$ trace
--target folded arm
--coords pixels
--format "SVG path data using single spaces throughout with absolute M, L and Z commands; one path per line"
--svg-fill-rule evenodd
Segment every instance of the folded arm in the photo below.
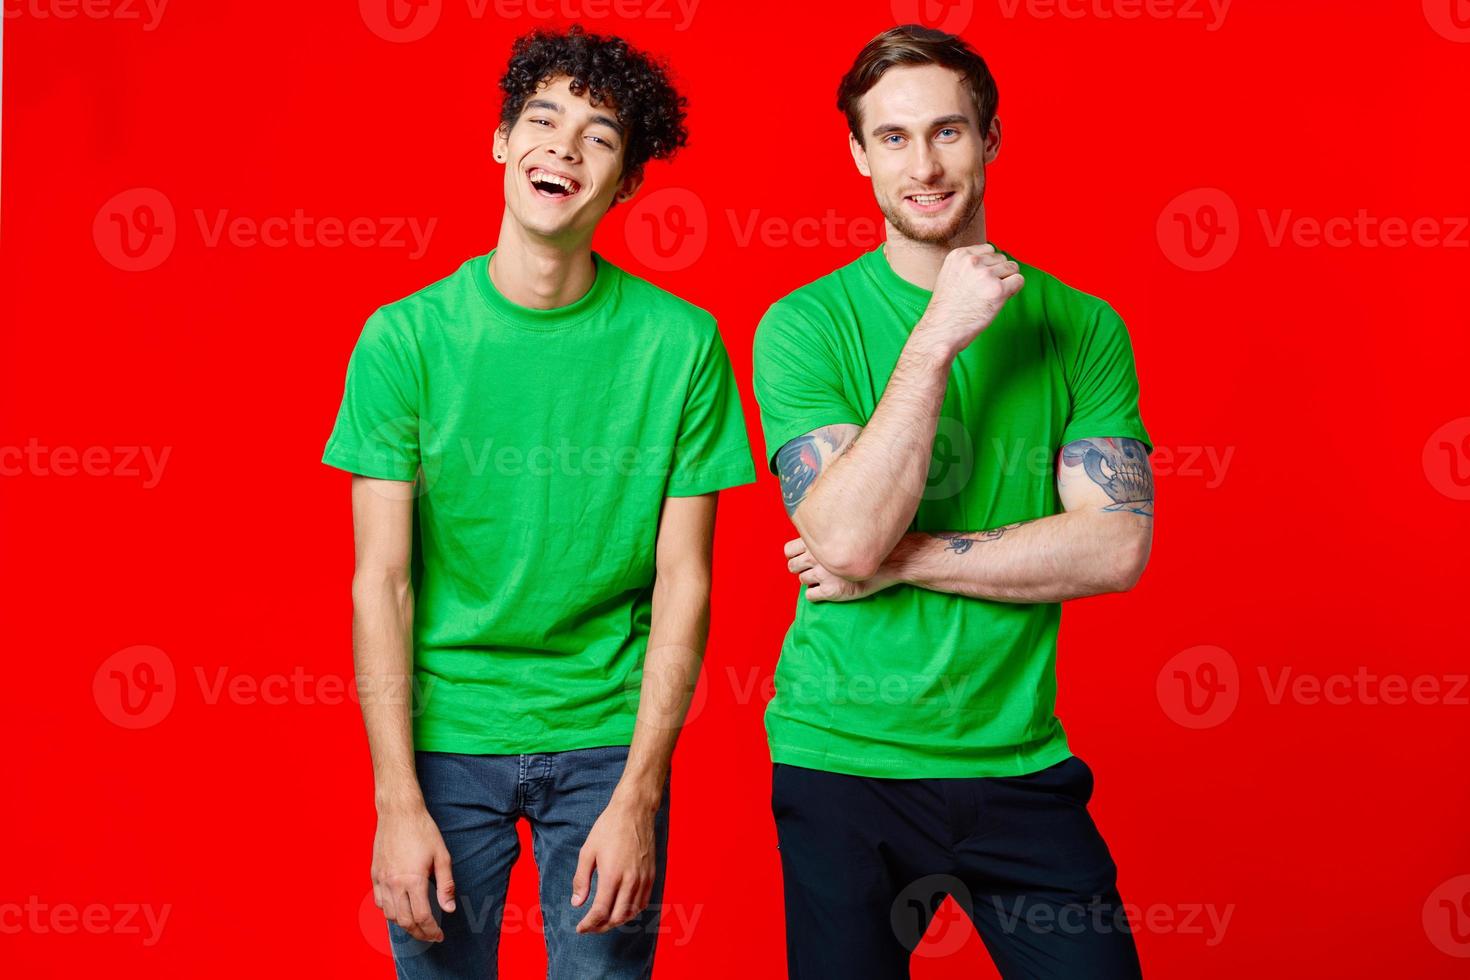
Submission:
M 859 598 L 900 583 L 971 597 L 1010 602 L 1053 602 L 1131 589 L 1143 572 L 1151 548 L 1153 517 L 1153 481 L 1147 453 L 1141 441 L 1125 438 L 1089 438 L 1066 444 L 1058 455 L 1057 480 L 1063 513 L 978 531 L 912 532 L 904 535 L 869 579 L 855 583 L 831 571 L 801 537 L 787 543 L 788 568 L 799 576 L 811 601 L 844 601 Z

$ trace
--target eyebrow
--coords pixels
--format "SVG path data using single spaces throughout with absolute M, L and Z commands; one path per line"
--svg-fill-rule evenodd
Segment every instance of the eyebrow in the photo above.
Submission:
M 959 124 L 970 124 L 970 118 L 963 114 L 952 114 L 939 117 L 931 121 L 928 128 L 937 128 L 943 126 Z M 869 135 L 880 136 L 895 132 L 902 133 L 907 131 L 902 125 L 895 123 L 884 123 L 874 128 Z
M 560 104 L 549 100 L 538 98 L 528 99 L 523 108 L 524 110 L 541 109 L 554 112 L 563 115 L 565 111 Z M 611 129 L 621 137 L 625 134 L 625 128 L 615 119 L 603 114 L 594 114 L 591 119 L 591 123 L 603 125 Z

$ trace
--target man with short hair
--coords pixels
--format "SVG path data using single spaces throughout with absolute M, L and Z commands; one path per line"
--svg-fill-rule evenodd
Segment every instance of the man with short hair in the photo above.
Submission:
M 788 566 L 804 586 L 781 656 L 766 721 L 774 765 L 772 800 L 783 868 L 790 975 L 799 980 L 886 980 L 908 976 L 908 959 L 945 895 L 953 896 L 974 922 L 1003 977 L 1126 978 L 1140 973 L 1134 943 L 1123 918 L 1114 862 L 1086 809 L 1094 778 L 1071 751 L 1055 712 L 1055 644 L 1062 600 L 1129 589 L 1139 579 L 1150 549 L 1153 505 L 1150 439 L 1138 412 L 1138 386 L 1128 333 L 1112 308 L 989 244 L 983 202 L 986 174 L 1001 145 L 997 88 L 983 60 L 958 37 L 907 25 L 882 33 L 864 48 L 838 89 L 857 169 L 869 179 L 886 222 L 886 243 L 773 304 L 757 329 L 753 365 L 768 458 L 799 536 L 785 547 Z
M 493 154 L 504 167 L 505 207 L 497 245 L 447 277 L 372 314 L 357 341 L 325 463 L 351 472 L 357 562 L 353 580 L 355 658 L 373 764 L 378 821 L 372 860 L 373 897 L 388 921 L 400 978 L 493 978 L 508 878 L 519 852 L 518 819 L 531 823 L 551 979 L 650 977 L 658 929 L 668 825 L 670 761 L 708 631 L 712 541 L 718 490 L 754 481 L 754 467 L 728 357 L 712 316 L 612 264 L 591 249 L 592 234 L 610 208 L 638 191 L 645 161 L 666 158 L 685 142 L 684 105 L 662 67 L 621 40 L 572 29 L 517 39 L 502 84 L 504 105 Z

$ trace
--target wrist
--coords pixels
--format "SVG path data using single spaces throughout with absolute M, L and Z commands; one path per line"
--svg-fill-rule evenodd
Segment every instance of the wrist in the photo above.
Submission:
M 947 371 L 959 351 L 950 333 L 926 315 L 920 319 L 912 331 L 906 346 L 915 355 L 927 361 L 933 362 L 935 366 Z
M 420 790 L 416 786 L 411 788 L 403 787 L 392 787 L 385 789 L 380 789 L 375 792 L 375 806 L 379 816 L 396 816 L 417 814 L 426 810 L 426 804 Z
M 656 782 L 650 777 L 625 774 L 616 787 L 609 803 L 609 808 L 618 807 L 625 807 L 635 812 L 652 814 L 660 808 L 663 795 L 663 782 Z

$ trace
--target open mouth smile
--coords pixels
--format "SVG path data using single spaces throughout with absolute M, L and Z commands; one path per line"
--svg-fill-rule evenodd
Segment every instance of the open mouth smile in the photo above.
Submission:
M 581 189 L 581 185 L 570 177 L 536 165 L 527 171 L 527 177 L 535 193 L 543 198 L 563 199 L 575 196 Z
M 945 208 L 954 196 L 954 191 L 930 192 L 908 195 L 904 199 L 909 205 L 924 213 L 936 212 Z

